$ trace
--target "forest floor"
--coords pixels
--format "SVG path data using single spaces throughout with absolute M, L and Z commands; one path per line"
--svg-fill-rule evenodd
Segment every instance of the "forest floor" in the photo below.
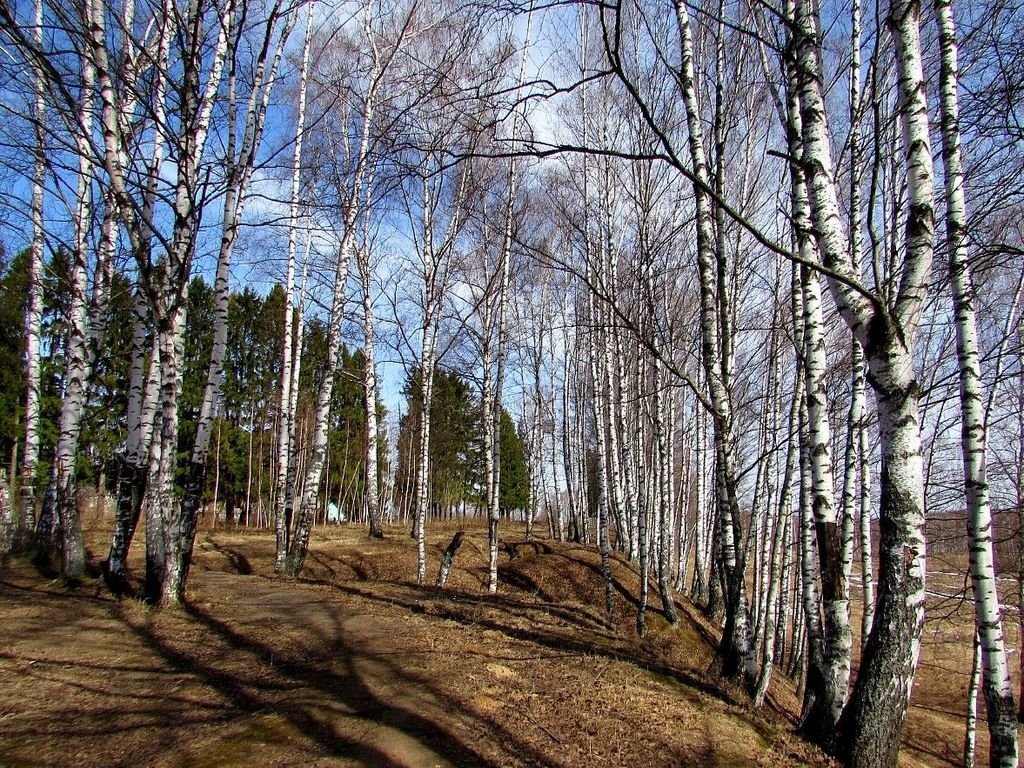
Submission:
M 662 619 L 655 595 L 643 640 L 634 633 L 637 575 L 622 560 L 614 562 L 616 620 L 605 619 L 598 556 L 580 545 L 523 541 L 519 529 L 505 530 L 498 596 L 486 596 L 486 532 L 470 526 L 445 590 L 414 585 L 415 547 L 404 529 L 389 529 L 384 541 L 370 541 L 359 525 L 316 530 L 303 578 L 291 580 L 273 576 L 273 533 L 223 529 L 199 532 L 187 602 L 178 610 L 153 610 L 134 598 L 116 600 L 96 577 L 71 590 L 17 558 L 0 570 L 0 766 L 566 766 L 740 766 L 831 765 L 795 733 L 797 702 L 792 681 L 777 679 L 765 708 L 755 711 L 743 693 L 722 685 L 711 671 L 715 630 L 686 600 L 679 600 L 682 623 L 673 629 Z M 970 665 L 968 605 L 948 604 L 929 621 L 901 765 L 958 765 L 962 743 L 964 696 Z M 90 564 L 98 572 L 109 522 L 88 532 Z M 434 570 L 454 528 L 435 527 L 429 538 L 429 560 Z M 984 723 L 980 724 L 979 763 L 985 764 Z

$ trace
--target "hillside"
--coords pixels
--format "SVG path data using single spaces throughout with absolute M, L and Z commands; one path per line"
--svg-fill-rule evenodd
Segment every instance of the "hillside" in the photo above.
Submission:
M 69 591 L 20 560 L 7 564 L 0 579 L 0 765 L 486 766 L 827 765 L 828 761 L 793 734 L 794 691 L 787 680 L 774 687 L 770 707 L 754 712 L 738 691 L 728 690 L 710 674 L 714 630 L 683 600 L 681 627 L 671 630 L 652 608 L 647 638 L 638 640 L 633 629 L 636 574 L 622 562 L 615 562 L 616 621 L 603 617 L 598 555 L 580 546 L 509 538 L 502 555 L 500 595 L 483 595 L 486 534 L 470 529 L 445 591 L 413 585 L 414 547 L 403 530 L 393 528 L 384 542 L 373 542 L 354 526 L 317 531 L 305 577 L 294 582 L 272 576 L 272 535 L 220 530 L 201 534 L 186 607 L 157 612 L 132 599 L 116 601 L 96 579 Z M 434 531 L 430 539 L 432 569 L 452 531 Z M 98 533 L 90 550 L 94 566 L 103 540 Z

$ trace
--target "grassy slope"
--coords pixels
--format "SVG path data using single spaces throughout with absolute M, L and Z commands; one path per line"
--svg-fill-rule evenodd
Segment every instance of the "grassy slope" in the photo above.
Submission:
M 827 761 L 792 733 L 796 700 L 789 680 L 774 686 L 769 707 L 755 712 L 741 693 L 723 686 L 710 672 L 715 630 L 685 601 L 680 601 L 682 625 L 672 629 L 661 619 L 654 595 L 648 636 L 638 640 L 633 629 L 638 579 L 628 564 L 615 560 L 616 611 L 612 621 L 602 614 L 603 594 L 597 553 L 577 545 L 521 541 L 521 531 L 506 531 L 498 596 L 484 595 L 486 542 L 482 529 L 470 528 L 445 591 L 413 584 L 415 548 L 404 530 L 392 529 L 384 542 L 372 542 L 355 526 L 316 532 L 305 577 L 293 582 L 272 576 L 272 535 L 239 531 L 201 532 L 187 606 L 179 611 L 152 611 L 134 600 L 115 601 L 96 580 L 70 591 L 46 580 L 24 563 L 11 562 L 0 575 L 0 765 L 461 765 L 472 766 L 825 765 Z M 430 568 L 435 569 L 452 530 L 434 529 L 430 538 Z M 938 742 L 926 740 L 925 749 L 907 753 L 906 764 L 937 763 Z M 93 555 L 103 551 L 103 527 L 91 537 Z

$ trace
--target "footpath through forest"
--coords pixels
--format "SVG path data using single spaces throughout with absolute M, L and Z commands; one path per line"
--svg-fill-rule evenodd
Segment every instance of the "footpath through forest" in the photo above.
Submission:
M 123 766 L 740 766 L 829 765 L 828 761 L 794 734 L 795 694 L 789 680 L 776 684 L 765 709 L 755 712 L 740 692 L 725 689 L 710 672 L 714 630 L 682 600 L 682 625 L 672 630 L 657 615 L 655 597 L 646 638 L 634 636 L 636 574 L 620 561 L 614 565 L 617 616 L 610 622 L 602 614 L 598 556 L 584 547 L 543 542 L 507 544 L 503 551 L 500 595 L 484 595 L 486 533 L 470 531 L 445 591 L 412 584 L 414 544 L 396 528 L 384 542 L 368 541 L 362 529 L 344 527 L 317 534 L 305 578 L 293 582 L 272 576 L 273 534 L 223 530 L 201 534 L 187 603 L 179 610 L 153 610 L 134 599 L 115 600 L 96 579 L 69 590 L 17 559 L 0 571 L 0 765 Z M 927 717 L 943 717 L 941 706 L 912 714 L 928 734 L 917 749 L 912 721 L 903 763 L 945 765 L 955 762 L 955 719 L 947 737 Z M 433 535 L 431 555 L 435 565 L 451 531 Z M 98 534 L 91 552 L 103 551 Z

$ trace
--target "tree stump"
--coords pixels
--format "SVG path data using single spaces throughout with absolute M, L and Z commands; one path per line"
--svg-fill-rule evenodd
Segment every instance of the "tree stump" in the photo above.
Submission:
M 441 589 L 445 586 L 454 558 L 462 544 L 464 536 L 464 531 L 457 531 L 445 550 L 439 569 L 436 581 L 436 586 Z

